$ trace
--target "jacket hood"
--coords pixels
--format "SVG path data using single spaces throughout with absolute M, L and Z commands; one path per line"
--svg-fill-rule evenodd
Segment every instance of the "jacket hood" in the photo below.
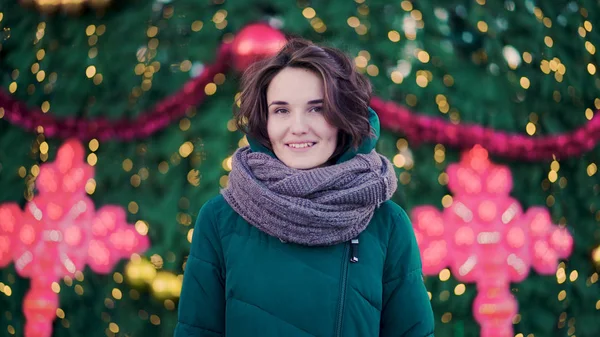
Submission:
M 351 148 L 349 149 L 338 159 L 337 164 L 350 160 L 358 154 L 367 154 L 374 150 L 377 142 L 380 136 L 380 121 L 375 111 L 370 107 L 368 108 L 369 114 L 369 121 L 373 134 L 372 136 L 364 139 L 357 149 Z M 267 154 L 272 157 L 276 158 L 275 154 L 270 150 L 252 138 L 248 137 L 248 142 L 253 153 L 254 152 L 259 152 Z

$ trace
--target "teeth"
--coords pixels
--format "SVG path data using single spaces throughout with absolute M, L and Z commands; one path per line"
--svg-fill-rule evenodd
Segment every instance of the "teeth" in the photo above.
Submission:
M 302 148 L 311 147 L 315 144 L 313 143 L 299 143 L 295 144 L 288 144 L 289 147 L 296 148 Z

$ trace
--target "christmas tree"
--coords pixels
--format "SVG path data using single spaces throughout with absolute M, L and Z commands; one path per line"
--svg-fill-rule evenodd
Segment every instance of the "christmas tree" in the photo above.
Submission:
M 197 0 L 114 1 L 106 0 L 48 1 L 44 0 L 0 1 L 0 268 L 0 334 L 20 336 L 26 332 L 26 310 L 51 319 L 51 327 L 38 323 L 53 336 L 171 336 L 177 320 L 177 302 L 196 215 L 201 206 L 227 184 L 233 151 L 248 143 L 231 119 L 239 87 L 240 72 L 253 59 L 238 48 L 241 42 L 251 43 L 251 56 L 267 51 L 269 43 L 279 42 L 283 35 L 298 36 L 345 50 L 374 86 L 373 108 L 380 114 L 384 131 L 377 148 L 396 165 L 400 185 L 394 199 L 410 213 L 425 205 L 441 211 L 453 206 L 449 166 L 460 161 L 461 153 L 480 143 L 492 162 L 507 168 L 513 177 L 511 195 L 524 211 L 542 205 L 555 225 L 568 229 L 573 240 L 573 252 L 548 274 L 532 268 L 527 278 L 509 287 L 519 306 L 512 325 L 516 337 L 575 336 L 600 336 L 600 289 L 598 282 L 600 267 L 600 176 L 597 172 L 600 132 L 596 111 L 600 108 L 597 46 L 600 6 L 597 1 L 469 0 L 384 1 L 380 0 L 281 1 Z M 82 232 L 60 232 L 67 243 L 83 236 L 86 246 L 66 253 L 73 265 L 41 281 L 39 272 L 28 274 L 20 252 L 45 234 L 30 226 L 25 213 L 34 204 L 52 214 L 51 202 L 75 192 L 88 206 L 91 227 Z M 480 336 L 481 327 L 473 315 L 477 286 L 462 280 L 447 266 L 436 275 L 427 274 L 425 280 L 436 316 L 436 336 Z M 63 164 L 93 170 L 81 177 L 47 173 Z M 39 282 L 47 282 L 52 293 L 29 298 Z M 109 229 L 128 231 L 128 240 L 111 240 Z M 35 202 L 47 193 L 47 209 Z M 35 254 L 28 265 L 46 261 Z M 53 294 L 57 295 L 57 308 L 50 305 Z M 251 31 L 242 29 L 260 21 Z M 55 180 L 63 187 L 51 189 Z M 30 324 L 43 320 L 28 317 Z

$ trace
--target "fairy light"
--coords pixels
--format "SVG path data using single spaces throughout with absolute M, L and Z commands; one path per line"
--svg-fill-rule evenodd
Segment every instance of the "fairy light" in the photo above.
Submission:
M 139 169 L 138 174 L 140 176 L 141 180 L 145 180 L 148 179 L 149 175 L 149 172 L 147 168 L 144 167 Z
M 128 205 L 128 211 L 132 214 L 137 214 L 139 210 L 139 206 L 135 201 L 131 201 Z
M 187 180 L 191 185 L 196 187 L 200 185 L 200 173 L 198 170 L 194 169 L 193 169 L 189 171 L 187 175 Z
M 555 201 L 555 197 L 553 195 L 549 195 L 546 199 L 546 204 L 548 207 L 552 207 L 554 205 Z
M 542 20 L 544 16 L 543 11 L 538 7 L 534 7 L 534 13 L 535 17 L 539 20 Z
M 137 174 L 131 175 L 130 182 L 133 187 L 139 187 L 141 183 L 141 179 L 139 175 Z
M 443 290 L 439 295 L 439 299 L 442 301 L 446 301 L 448 300 L 450 296 L 450 292 L 447 290 Z
M 379 70 L 377 66 L 372 64 L 367 66 L 367 74 L 370 76 L 374 77 L 378 75 L 379 74 Z
M 169 166 L 168 162 L 164 161 L 162 161 L 158 166 L 159 173 L 164 174 L 166 174 L 169 170 Z
M 357 11 L 361 16 L 367 16 L 369 13 L 369 7 L 362 1 L 360 6 L 358 6 Z
M 551 28 L 552 26 L 552 22 L 550 18 L 548 17 L 544 17 L 542 21 L 544 25 L 545 26 L 547 27 L 545 28 Z
M 393 42 L 399 42 L 401 38 L 400 34 L 399 32 L 395 30 L 392 30 L 388 32 L 388 39 Z
M 121 290 L 117 288 L 113 288 L 112 293 L 113 298 L 115 298 L 117 300 L 121 300 L 122 298 L 122 294 Z
M 557 172 L 552 170 L 548 172 L 548 180 L 552 183 L 553 183 L 557 180 L 558 176 Z
M 179 67 L 181 72 L 187 72 L 191 70 L 192 66 L 192 62 L 189 60 L 185 60 L 183 61 L 182 61 Z M 153 72 L 153 69 L 151 69 L 148 67 L 149 69 L 146 71 L 152 72 Z M 147 77 L 149 77 L 148 75 Z
M 159 316 L 153 314 L 153 315 L 150 316 L 150 322 L 154 325 L 160 325 L 161 321 Z
M 197 20 L 193 22 L 191 26 L 192 31 L 197 32 L 199 32 L 203 27 L 203 22 L 199 20 Z
M 422 20 L 422 14 L 419 10 L 415 9 L 411 11 L 410 10 L 410 15 L 414 20 L 418 21 Z
M 567 185 L 567 178 L 563 177 L 562 176 L 559 180 L 559 187 L 561 188 L 565 188 Z
M 434 149 L 434 160 L 438 163 L 443 163 L 445 160 L 445 149 L 444 145 L 440 144 L 437 144 Z
M 315 17 L 316 15 L 316 11 L 311 7 L 307 7 L 302 10 L 302 15 L 307 19 L 311 19 Z
M 217 86 L 216 84 L 211 82 L 212 83 L 208 83 L 205 87 L 204 90 L 207 95 L 210 96 L 215 94 L 217 90 Z
M 483 33 L 486 33 L 488 30 L 488 26 L 486 22 L 482 21 L 478 21 L 477 26 L 478 30 Z
M 193 233 L 194 229 L 192 227 L 189 231 L 188 229 L 187 238 L 188 242 L 191 243 L 192 241 Z
M 428 63 L 430 59 L 430 56 L 426 51 L 422 50 L 418 52 L 417 55 L 418 60 L 422 63 Z
M 536 131 L 536 127 L 534 123 L 530 122 L 528 122 L 526 126 L 526 131 L 528 135 L 532 136 L 534 135 Z
M 87 163 L 91 166 L 95 166 L 97 164 L 98 158 L 96 154 L 94 153 L 90 153 L 87 157 Z
M 586 171 L 588 175 L 590 177 L 596 174 L 597 172 L 597 165 L 594 163 L 592 163 L 587 166 Z
M 446 172 L 442 172 L 438 177 L 438 183 L 443 186 L 447 185 L 449 182 L 449 177 L 447 173 Z
M 411 2 L 407 0 L 401 2 L 401 7 L 403 10 L 408 12 L 412 10 L 413 8 L 413 6 Z
M 179 155 L 184 158 L 187 158 L 194 150 L 194 144 L 189 141 L 187 141 L 181 145 L 179 149 Z
M 361 23 L 360 25 L 355 28 L 355 32 L 359 35 L 366 35 L 368 31 L 367 26 Z
M 220 30 L 222 30 L 227 27 L 228 22 L 226 19 L 228 14 L 229 13 L 225 10 L 222 9 L 217 11 L 214 15 L 212 20 L 215 24 L 215 27 Z
M 577 270 L 573 270 L 570 274 L 569 279 L 571 282 L 575 282 L 576 281 L 578 277 L 578 273 Z
M 424 88 L 428 86 L 430 80 L 428 77 L 426 72 L 424 71 L 418 71 L 417 74 L 415 81 L 418 86 Z
M 164 302 L 164 308 L 170 311 L 175 310 L 175 305 L 174 301 L 170 299 L 166 299 Z
M 413 107 L 417 105 L 418 100 L 416 96 L 417 95 L 412 94 L 408 94 L 407 96 L 406 94 L 406 102 L 409 106 Z
M 441 200 L 442 206 L 445 208 L 447 208 L 451 206 L 453 202 L 453 197 L 450 195 L 445 195 Z
M 356 28 L 360 25 L 360 21 L 357 17 L 353 16 L 352 16 L 347 19 L 347 23 L 350 27 L 355 28 Z
M 596 73 L 596 66 L 594 64 L 590 63 L 587 66 L 587 70 L 590 75 L 595 75 Z
M 404 166 L 406 162 L 406 158 L 401 154 L 396 154 L 393 158 L 393 163 L 396 167 L 400 168 L 404 167 Z
M 444 74 L 443 81 L 444 85 L 448 87 L 452 87 L 454 84 L 454 79 L 451 75 L 447 74 L 445 76 Z
M 549 62 L 546 60 L 542 60 L 540 64 L 540 68 L 542 72 L 546 74 L 550 74 L 551 69 L 550 68 Z
M 116 333 L 115 334 L 119 332 L 119 327 L 116 323 L 112 322 L 109 325 L 109 329 L 112 333 Z
M 367 58 L 365 56 L 361 55 L 358 55 L 354 60 L 356 66 L 360 68 L 364 68 L 367 66 L 368 62 Z
M 192 220 L 191 216 L 187 213 L 179 212 L 177 215 L 177 222 L 182 225 L 186 226 L 190 226 L 192 224 Z
M 596 49 L 594 45 L 589 41 L 586 41 L 585 43 L 585 47 L 589 54 L 594 55 L 596 51 Z

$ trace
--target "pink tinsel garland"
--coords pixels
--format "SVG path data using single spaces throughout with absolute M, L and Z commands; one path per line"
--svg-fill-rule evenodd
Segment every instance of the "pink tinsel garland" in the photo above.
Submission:
M 470 124 L 453 124 L 441 118 L 417 114 L 393 102 L 387 102 L 377 98 L 373 98 L 370 103 L 374 110 L 378 112 L 383 127 L 395 131 L 404 133 L 409 140 L 415 143 L 428 142 L 443 144 L 450 147 L 465 149 L 471 148 L 476 144 L 480 144 L 492 154 L 508 158 L 532 161 L 550 160 L 554 156 L 559 159 L 580 155 L 593 149 L 600 141 L 600 114 L 596 113 L 592 119 L 580 128 L 568 133 L 546 136 L 534 137 L 498 131 L 478 125 Z
M 493 155 L 522 160 L 534 161 L 577 156 L 593 149 L 600 141 L 600 117 L 597 113 L 593 119 L 581 127 L 569 133 L 539 137 L 533 137 L 497 131 L 477 125 L 461 124 L 453 124 L 441 118 L 418 114 L 396 104 L 374 97 L 371 102 L 373 109 L 378 112 L 383 127 L 403 133 L 413 143 L 428 142 L 439 143 L 451 147 L 467 149 L 479 143 Z M 117 139 L 126 141 L 138 138 L 145 138 L 166 127 L 173 121 L 181 118 L 189 107 L 197 105 L 206 97 L 204 89 L 217 73 L 224 73 L 229 67 L 231 56 L 231 44 L 224 43 L 219 49 L 215 63 L 206 67 L 200 76 L 187 82 L 181 90 L 159 102 L 154 108 L 142 114 L 135 120 L 110 121 L 102 118 L 92 120 L 68 118 L 62 120 L 45 113 L 38 109 L 29 109 L 24 103 L 17 100 L 7 93 L 0 92 L 0 107 L 4 107 L 5 119 L 29 131 L 35 131 L 39 126 L 43 127 L 43 132 L 50 137 L 69 138 L 74 137 L 85 141 L 94 138 L 101 140 Z
M 139 118 L 132 120 L 124 119 L 116 121 L 112 121 L 101 118 L 91 120 L 70 118 L 58 119 L 38 109 L 30 109 L 23 103 L 4 92 L 0 92 L 0 107 L 4 107 L 5 119 L 29 131 L 35 131 L 39 126 L 43 127 L 44 134 L 50 137 L 69 138 L 73 137 L 82 140 L 96 139 L 101 140 L 118 139 L 126 141 L 138 138 L 145 138 L 166 127 L 173 121 L 183 117 L 187 109 L 200 103 L 206 96 L 204 89 L 207 84 L 212 82 L 215 75 L 219 73 L 223 73 L 229 68 L 230 44 L 224 44 L 220 47 L 215 63 L 205 68 L 201 75 L 187 82 L 182 89 L 159 102 L 150 110 L 141 114 Z

